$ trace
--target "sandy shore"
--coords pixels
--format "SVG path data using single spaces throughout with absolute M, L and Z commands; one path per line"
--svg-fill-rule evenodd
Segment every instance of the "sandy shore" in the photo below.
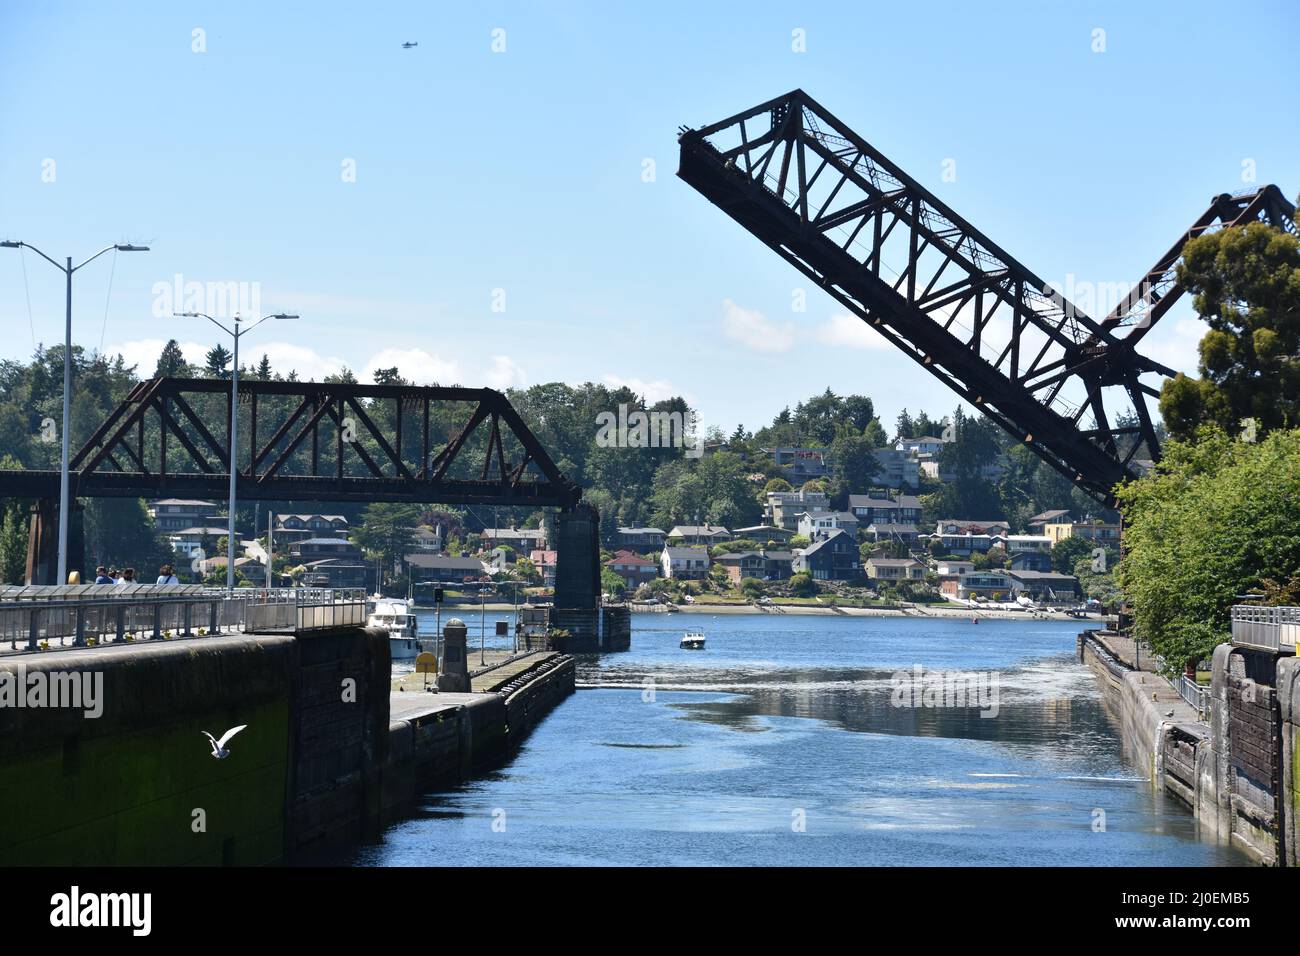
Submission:
M 1016 610 L 996 608 L 909 607 L 901 608 L 869 607 L 865 608 L 803 605 L 779 605 L 779 610 L 763 611 L 751 605 L 698 604 L 678 605 L 675 612 L 662 612 L 658 613 L 716 614 L 817 615 L 880 617 L 939 618 L 1009 620 L 1055 620 L 1099 623 L 1103 619 L 1101 615 L 1091 615 L 1081 618 L 1076 618 L 1061 612 Z

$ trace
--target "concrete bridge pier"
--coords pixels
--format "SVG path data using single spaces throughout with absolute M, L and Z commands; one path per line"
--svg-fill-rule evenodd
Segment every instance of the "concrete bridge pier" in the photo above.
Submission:
M 551 619 L 551 628 L 565 633 L 554 641 L 555 649 L 564 653 L 590 653 L 627 649 L 630 645 L 630 618 L 625 607 L 603 607 L 601 599 L 600 568 L 599 514 L 595 508 L 585 503 L 557 514 L 554 524 L 554 537 L 557 554 L 555 596 Z
M 25 582 L 30 585 L 51 585 L 68 583 L 58 580 L 58 543 L 59 503 L 57 498 L 39 498 L 31 508 Z M 83 511 L 74 498 L 68 532 L 68 571 L 82 571 L 82 583 L 88 583 L 87 571 L 84 567 L 84 532 Z

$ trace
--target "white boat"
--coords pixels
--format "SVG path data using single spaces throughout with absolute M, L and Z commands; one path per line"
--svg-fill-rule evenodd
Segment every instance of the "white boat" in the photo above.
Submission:
M 705 648 L 705 636 L 703 630 L 687 630 L 678 646 L 682 649 L 701 650 Z
M 421 650 L 418 634 L 417 620 L 408 601 L 400 599 L 375 596 L 373 600 L 373 607 L 368 620 L 368 626 L 386 629 L 389 633 L 390 653 L 390 660 L 413 660 Z

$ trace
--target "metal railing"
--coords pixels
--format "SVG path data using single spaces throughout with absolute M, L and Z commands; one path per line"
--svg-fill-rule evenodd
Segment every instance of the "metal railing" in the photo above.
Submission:
M 233 592 L 196 585 L 76 585 L 0 587 L 0 651 L 25 652 L 150 640 L 185 639 L 226 633 L 299 632 L 365 623 L 367 610 L 365 589 L 302 588 L 298 589 L 240 588 Z
M 1209 687 L 1189 678 L 1185 674 L 1179 676 L 1173 683 L 1180 696 L 1197 711 L 1198 715 L 1204 717 L 1209 714 L 1211 695 L 1211 691 Z
M 1277 653 L 1294 654 L 1300 641 L 1300 607 L 1275 607 L 1255 605 L 1235 605 L 1231 610 L 1232 644 Z

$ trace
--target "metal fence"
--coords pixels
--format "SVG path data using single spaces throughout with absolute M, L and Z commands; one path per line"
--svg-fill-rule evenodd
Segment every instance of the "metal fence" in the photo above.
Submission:
M 240 632 L 298 632 L 366 623 L 366 596 L 363 589 L 300 588 L 296 589 L 240 588 L 232 592 L 195 585 L 76 585 L 0 587 L 0 651 L 21 652 L 160 639 L 181 639 Z
M 1190 705 L 1197 710 L 1198 715 L 1204 717 L 1209 715 L 1211 692 L 1209 687 L 1198 683 L 1184 674 L 1180 676 L 1173 682 L 1180 696 Z
M 1300 607 L 1274 607 L 1254 605 L 1236 605 L 1231 610 L 1232 644 L 1278 653 L 1295 653 L 1300 639 Z

